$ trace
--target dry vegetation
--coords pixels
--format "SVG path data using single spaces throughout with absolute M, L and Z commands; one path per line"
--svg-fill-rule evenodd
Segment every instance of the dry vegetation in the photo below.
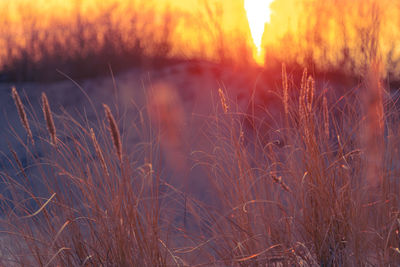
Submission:
M 207 119 L 210 150 L 192 151 L 193 159 L 204 169 L 211 197 L 207 199 L 187 193 L 182 186 L 165 178 L 163 155 L 158 141 L 164 133 L 151 126 L 151 111 L 139 108 L 137 117 L 125 122 L 120 135 L 119 121 L 108 106 L 104 105 L 104 115 L 99 114 L 97 123 L 71 117 L 67 113 L 55 116 L 51 111 L 46 95 L 42 94 L 43 118 L 33 110 L 27 113 L 15 88 L 11 91 L 27 136 L 15 136 L 24 147 L 27 159 L 24 165 L 12 147 L 9 162 L 16 169 L 13 173 L 2 172 L 2 234 L 4 242 L 10 242 L 1 259 L 4 265 L 67 266 L 189 266 L 198 265 L 233 266 L 297 265 L 304 266 L 365 266 L 394 264 L 400 260 L 399 239 L 399 148 L 398 122 L 400 118 L 394 101 L 387 96 L 379 80 L 378 64 L 372 66 L 363 83 L 342 97 L 335 96 L 335 91 L 316 89 L 314 80 L 305 69 L 299 88 L 291 80 L 283 66 L 281 94 L 281 118 L 244 114 L 235 111 L 235 106 L 223 90 L 218 90 L 217 113 Z M 131 130 L 142 138 L 136 145 L 123 142 Z M 39 151 L 49 151 L 42 157 Z
M 380 54 L 380 28 L 379 7 L 371 2 L 371 9 L 363 9 L 362 15 L 373 13 L 352 38 L 364 38 L 357 50 L 344 40 L 344 49 L 331 61 L 328 56 L 331 50 L 317 31 L 309 35 L 304 53 L 287 60 L 290 64 L 316 67 L 316 62 L 325 62 L 324 68 L 334 70 L 340 66 L 353 71 L 349 75 L 362 77 L 356 87 L 345 88 L 344 93 L 317 86 L 314 77 L 305 69 L 299 82 L 283 64 L 281 84 L 274 92 L 274 101 L 261 105 L 257 100 L 256 85 L 245 112 L 239 110 L 236 102 L 229 95 L 229 90 L 219 89 L 213 102 L 216 112 L 205 119 L 204 148 L 184 147 L 190 158 L 185 161 L 202 170 L 207 192 L 196 194 L 189 190 L 184 181 L 171 178 L 169 164 L 182 165 L 182 157 L 167 158 L 163 141 L 166 136 L 178 142 L 181 138 L 180 127 L 185 125 L 180 116 L 184 109 L 149 94 L 143 107 L 136 103 L 134 116 L 119 115 L 118 108 L 106 105 L 102 111 L 93 110 L 97 117 L 93 120 L 73 116 L 65 112 L 54 114 L 46 95 L 42 93 L 42 110 L 34 110 L 26 98 L 21 98 L 14 87 L 11 92 L 24 132 L 21 136 L 10 126 L 16 140 L 23 149 L 22 154 L 10 146 L 6 163 L 9 168 L 0 168 L 1 193 L 0 198 L 0 264 L 6 266 L 394 266 L 400 262 L 400 150 L 400 115 L 396 100 L 384 88 L 382 78 L 397 66 L 395 60 Z M 173 31 L 174 20 L 167 11 L 161 21 L 165 28 L 161 36 L 147 29 L 133 9 L 125 19 L 132 22 L 128 28 L 120 27 L 109 5 L 92 18 L 83 16 L 77 3 L 73 28 L 61 22 L 51 28 L 39 29 L 36 18 L 26 19 L 20 43 L 3 30 L 0 41 L 7 52 L 2 56 L 3 72 L 10 80 L 45 78 L 58 65 L 81 78 L 93 66 L 107 67 L 111 58 L 122 68 L 131 64 L 125 62 L 166 59 L 173 50 L 169 34 Z M 226 51 L 222 30 L 214 26 L 212 31 L 217 41 L 216 51 Z M 217 21 L 219 13 L 214 13 L 212 6 L 206 6 L 211 25 Z M 219 62 L 229 61 L 226 54 L 219 53 Z M 151 10 L 144 10 L 140 16 L 151 17 Z M 139 142 L 128 142 L 131 136 L 138 136 Z M 321 17 L 309 21 L 313 28 Z M 324 7 L 314 5 L 316 11 Z

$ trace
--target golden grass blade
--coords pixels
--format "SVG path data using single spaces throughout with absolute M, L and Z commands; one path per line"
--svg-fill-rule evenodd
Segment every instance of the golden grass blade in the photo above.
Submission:
M 63 247 L 59 249 L 56 254 L 54 254 L 47 264 L 46 263 L 45 267 L 50 266 L 50 265 L 55 258 L 63 251 L 66 250 L 70 250 L 70 248 L 64 247 Z
M 32 214 L 25 216 L 21 217 L 21 219 L 24 219 L 33 217 L 39 214 L 51 201 L 56 195 L 56 193 L 53 193 L 51 197 L 35 212 Z
M 258 253 L 251 255 L 250 256 L 234 260 L 237 262 L 242 262 L 247 261 L 254 258 L 259 256 L 265 253 L 274 248 L 281 246 L 279 243 L 278 245 L 274 245 Z
M 58 238 L 64 230 L 70 223 L 70 222 L 68 219 L 62 226 L 57 233 L 54 238 L 53 242 L 52 242 L 51 246 L 52 248 L 55 244 Z

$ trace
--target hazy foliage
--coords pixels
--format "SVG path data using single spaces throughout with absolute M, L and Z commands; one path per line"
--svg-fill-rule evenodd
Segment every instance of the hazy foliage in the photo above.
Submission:
M 292 22 L 291 27 L 281 29 L 280 37 L 274 34 L 273 28 L 280 25 L 271 24 L 271 34 L 279 38 L 279 42 L 273 41 L 267 41 L 266 48 L 267 53 L 266 59 L 281 61 L 308 67 L 318 72 L 336 72 L 351 76 L 363 76 L 367 73 L 369 64 L 378 57 L 383 63 L 382 74 L 394 80 L 398 80 L 400 52 L 397 48 L 397 37 L 400 33 L 398 19 L 400 10 L 397 1 L 379 1 L 375 0 L 359 1 L 329 0 L 325 1 L 311 0 L 307 0 L 294 3 L 297 11 L 295 19 L 284 13 L 284 8 L 277 4 L 276 16 L 283 16 Z M 289 0 L 278 0 L 276 4 Z

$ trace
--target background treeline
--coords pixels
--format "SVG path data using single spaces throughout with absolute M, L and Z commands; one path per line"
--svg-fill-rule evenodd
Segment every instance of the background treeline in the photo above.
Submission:
M 249 39 L 235 29 L 227 31 L 223 29 L 224 8 L 218 1 L 202 1 L 195 5 L 200 8 L 187 10 L 172 5 L 166 1 L 120 0 L 111 0 L 99 2 L 88 0 L 64 3 L 56 0 L 33 2 L 22 0 L 0 3 L 1 13 L 0 26 L 0 81 L 28 81 L 61 78 L 55 70 L 59 70 L 75 78 L 80 78 L 109 72 L 109 65 L 115 71 L 135 66 L 158 66 L 172 60 L 197 60 L 212 59 L 226 63 L 245 59 L 250 60 L 252 54 Z M 229 41 L 225 38 L 229 35 Z
M 99 3 L 90 0 L 62 2 L 57 0 L 32 2 L 24 0 L 1 2 L 0 35 L 0 80 L 8 81 L 56 79 L 57 69 L 76 78 L 107 73 L 110 66 L 116 71 L 134 66 L 156 66 L 175 60 L 210 60 L 223 64 L 248 65 L 252 60 L 252 46 L 242 0 L 228 1 L 205 0 L 189 1 L 186 7 L 178 6 L 172 1 L 110 0 Z M 400 50 L 397 44 L 400 22 L 399 18 L 400 4 L 396 1 L 378 0 L 355 1 L 333 0 L 322 1 L 312 0 L 297 1 L 293 0 L 276 0 L 271 6 L 273 14 L 264 37 L 266 66 L 273 68 L 286 61 L 288 68 L 294 66 L 307 67 L 316 73 L 323 72 L 339 73 L 352 76 L 362 75 L 372 59 L 379 59 L 383 64 L 384 75 L 394 81 L 399 75 Z
M 280 65 L 282 61 L 305 67 L 324 73 L 331 72 L 341 74 L 357 76 L 365 74 L 372 61 L 379 60 L 383 65 L 382 75 L 388 78 L 393 82 L 398 79 L 400 72 L 399 64 L 400 56 L 400 50 L 398 45 L 400 20 L 398 15 L 400 11 L 400 2 L 383 0 L 383 1 L 372 0 L 358 1 L 332 0 L 323 1 L 311 0 L 305 0 L 296 5 L 299 1 L 287 0 L 278 0 L 272 6 L 276 11 L 273 15 L 270 27 L 270 34 L 265 36 L 266 50 L 266 58 L 275 60 Z M 293 10 L 284 11 L 286 7 L 292 5 L 296 6 Z M 278 28 L 286 20 L 287 27 Z

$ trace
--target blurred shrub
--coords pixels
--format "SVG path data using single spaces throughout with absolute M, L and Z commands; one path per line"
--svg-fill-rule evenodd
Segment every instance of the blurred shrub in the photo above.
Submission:
M 166 10 L 157 13 L 149 2 L 139 1 L 115 1 L 107 1 L 103 4 L 94 5 L 87 1 L 76 1 L 69 5 L 58 4 L 54 1 L 47 2 L 42 8 L 37 4 L 24 1 L 17 1 L 12 4 L 6 4 L 2 6 L 5 15 L 0 22 L 3 26 L 0 35 L 0 44 L 4 52 L 0 53 L 2 74 L 3 80 L 33 80 L 54 79 L 57 69 L 75 78 L 79 78 L 106 73 L 109 69 L 109 64 L 115 71 L 156 59 L 167 58 L 171 49 L 170 36 L 177 20 Z

